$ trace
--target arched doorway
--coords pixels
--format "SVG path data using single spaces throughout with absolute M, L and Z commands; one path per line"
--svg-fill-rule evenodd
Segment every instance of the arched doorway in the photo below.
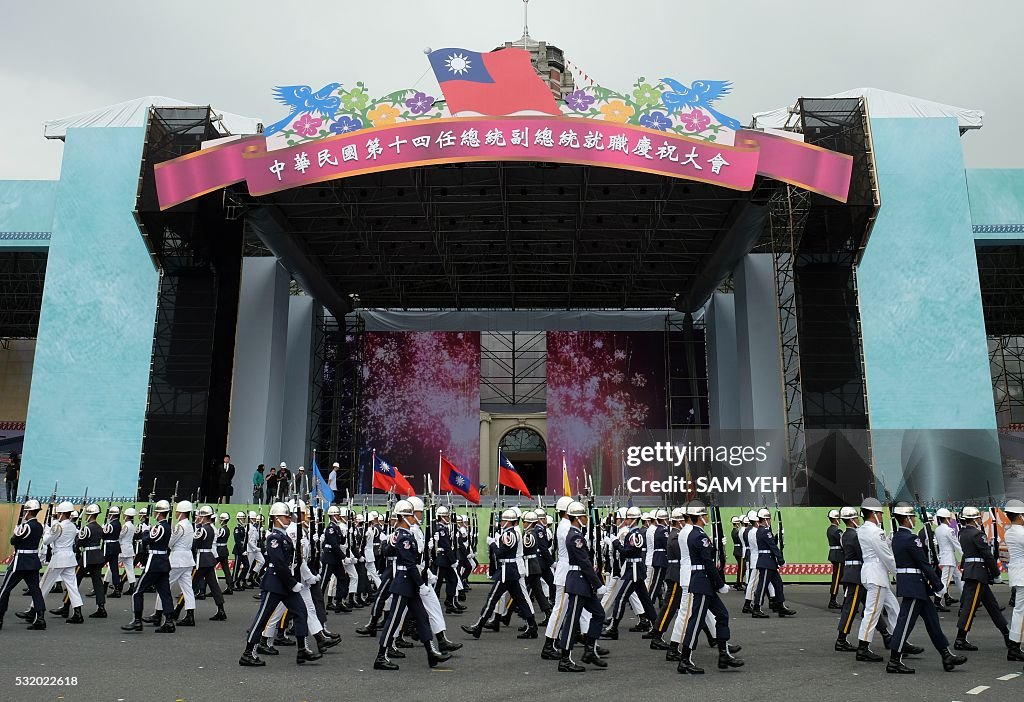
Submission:
M 502 438 L 499 445 L 501 451 L 514 466 L 523 479 L 532 495 L 544 495 L 546 490 L 546 443 L 542 435 L 533 428 L 521 426 L 508 431 Z

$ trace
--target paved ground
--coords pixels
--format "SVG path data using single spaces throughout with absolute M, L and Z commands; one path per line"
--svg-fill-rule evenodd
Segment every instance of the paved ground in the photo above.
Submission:
M 355 636 L 354 629 L 366 620 L 362 614 L 330 615 L 329 627 L 346 638 L 317 663 L 296 667 L 293 648 L 269 661 L 264 669 L 248 669 L 237 666 L 243 634 L 257 603 L 246 592 L 228 598 L 229 622 L 207 622 L 214 609 L 211 599 L 199 603 L 200 626 L 171 636 L 122 633 L 118 627 L 129 619 L 129 599 L 109 600 L 111 618 L 73 626 L 51 616 L 46 632 L 27 632 L 9 611 L 0 639 L 0 700 L 133 701 L 192 700 L 379 700 L 400 695 L 423 699 L 439 696 L 455 699 L 550 699 L 566 692 L 578 699 L 603 700 L 619 698 L 663 700 L 712 695 L 719 699 L 798 702 L 846 699 L 965 700 L 1021 699 L 1024 693 L 1021 663 L 1007 663 L 1001 638 L 982 613 L 971 637 L 982 649 L 953 674 L 943 672 L 922 628 L 912 639 L 929 650 L 909 662 L 919 671 L 913 676 L 886 675 L 883 664 L 857 664 L 852 655 L 833 652 L 835 613 L 822 607 L 827 596 L 822 586 L 787 587 L 790 603 L 800 614 L 790 619 L 753 620 L 746 616 L 733 617 L 733 642 L 741 644 L 747 665 L 738 671 L 718 672 L 713 651 L 702 649 L 695 658 L 708 669 L 703 677 L 681 676 L 635 633 L 605 644 L 612 650 L 608 669 L 576 675 L 557 674 L 555 663 L 539 659 L 541 641 L 517 641 L 510 629 L 474 641 L 457 629 L 473 617 L 450 617 L 450 637 L 467 644 L 444 669 L 429 670 L 422 648 L 409 649 L 399 672 L 387 673 L 372 670 L 377 641 Z M 78 686 L 16 687 L 15 676 L 78 676 Z M 471 612 L 483 602 L 485 588 L 478 584 L 470 594 Z M 729 594 L 726 602 L 735 616 L 740 612 L 739 595 Z M 954 633 L 953 613 L 943 619 L 946 635 Z M 998 591 L 999 600 L 1006 601 L 1006 587 Z M 56 607 L 58 595 L 50 595 L 49 603 Z M 18 596 L 11 605 L 25 605 Z

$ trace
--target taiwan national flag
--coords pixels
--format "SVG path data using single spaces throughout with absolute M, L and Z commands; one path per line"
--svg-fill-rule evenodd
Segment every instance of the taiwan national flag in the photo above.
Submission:
M 480 504 L 480 496 L 477 487 L 449 461 L 441 456 L 440 481 L 439 490 L 452 492 L 462 496 L 467 500 L 475 504 Z
M 503 453 L 499 451 L 499 484 L 510 488 L 524 494 L 527 498 L 532 499 L 525 483 L 512 464 Z
M 373 488 L 388 492 L 393 487 L 396 493 L 405 496 L 415 496 L 415 492 L 411 485 L 398 469 L 379 457 L 374 452 L 373 457 Z
M 431 52 L 428 57 L 451 113 L 472 112 L 484 115 L 501 116 L 521 112 L 534 112 L 559 115 L 560 111 L 551 90 L 533 68 L 529 52 L 523 49 L 511 47 L 485 53 L 456 48 L 441 49 Z

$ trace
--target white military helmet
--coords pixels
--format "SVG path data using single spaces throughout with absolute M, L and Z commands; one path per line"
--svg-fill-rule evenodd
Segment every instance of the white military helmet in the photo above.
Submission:
M 108 509 L 108 514 L 113 515 L 119 515 L 120 513 L 120 508 L 116 505 L 111 505 Z
M 674 507 L 671 512 L 671 519 L 674 521 L 680 521 L 684 519 L 686 515 L 686 510 L 682 507 Z
M 516 515 L 517 520 L 521 518 L 523 513 L 522 512 L 518 506 L 512 506 L 511 509 Z
M 175 509 L 179 513 L 191 513 L 193 510 L 193 505 L 191 501 L 183 500 L 178 502 Z
M 306 504 L 302 499 L 298 500 L 296 506 L 298 510 L 298 511 L 305 512 L 307 511 L 307 506 Z
M 364 515 L 361 513 L 357 513 L 355 517 L 355 521 L 358 525 L 358 523 L 363 523 L 364 521 Z
M 880 513 L 884 511 L 881 503 L 876 498 L 870 497 L 863 500 L 861 504 L 861 510 L 865 510 Z
M 539 521 L 545 519 L 547 515 L 544 509 L 540 507 L 536 507 L 534 511 Z
M 899 502 L 893 509 L 893 514 L 896 516 L 905 517 L 909 516 L 911 517 L 915 515 L 915 511 L 913 506 L 905 502 Z
M 442 505 L 437 508 L 436 512 L 436 516 L 441 517 L 450 515 L 450 509 L 446 506 Z
M 691 516 L 707 516 L 707 508 L 700 500 L 694 500 L 687 504 L 687 514 Z
M 41 509 L 40 504 L 37 500 L 33 499 L 28 499 L 24 504 L 24 510 L 29 511 L 35 511 Z
M 575 501 L 570 501 L 565 510 L 570 517 L 579 517 L 586 516 L 587 511 L 585 506 L 579 502 Z
M 973 520 L 978 519 L 982 516 L 978 508 L 973 506 L 965 506 L 962 511 L 961 516 L 966 520 Z
M 290 513 L 288 505 L 282 502 L 274 502 L 270 509 L 270 516 L 274 517 L 283 516 L 290 516 Z M 250 512 L 250 516 L 256 513 Z
M 395 503 L 394 514 L 398 516 L 412 516 L 414 512 L 414 508 L 411 501 L 402 499 Z
M 461 514 L 456 514 L 456 522 L 458 523 L 462 523 L 466 521 L 466 519 L 465 515 Z
M 1008 499 L 1002 510 L 1007 513 L 1018 514 L 1024 514 L 1024 501 L 1017 499 Z
M 154 513 L 166 513 L 170 511 L 170 503 L 166 500 L 159 500 L 154 506 Z
M 549 527 L 550 526 L 554 523 L 554 518 L 550 515 L 546 515 L 546 523 Z
M 144 516 L 148 515 L 148 509 L 145 507 L 138 509 L 138 513 L 140 516 Z
M 414 511 L 423 511 L 424 507 L 424 503 L 419 497 L 415 496 L 410 496 L 407 501 L 413 506 Z
M 124 516 L 127 517 L 134 517 L 136 516 L 136 512 L 135 508 L 130 507 L 124 510 Z
M 568 496 L 564 496 L 557 499 L 555 509 L 559 512 L 567 512 L 569 505 L 573 503 L 573 499 Z
M 620 507 L 616 512 L 616 519 L 625 519 L 627 514 L 627 507 Z
M 367 518 L 368 518 L 369 521 L 374 521 L 379 519 L 380 518 L 380 514 L 376 511 L 371 510 L 368 514 Z
M 634 506 L 627 509 L 625 517 L 628 519 L 633 519 L 640 518 L 642 515 L 640 508 Z
M 59 503 L 55 509 L 55 513 L 70 513 L 74 511 L 74 505 L 68 501 L 64 501 Z
M 340 466 L 339 462 L 333 462 L 332 467 L 336 468 L 340 467 Z
M 652 512 L 648 511 L 649 512 L 643 512 L 641 516 L 641 520 L 649 521 L 654 518 Z
M 771 512 L 767 508 L 763 508 L 758 511 L 757 515 L 758 519 L 762 520 L 771 518 Z
M 342 518 L 348 518 L 350 514 L 350 510 L 346 507 L 343 506 L 338 508 L 337 514 Z
M 338 506 L 333 505 L 329 507 L 327 512 L 328 516 L 336 516 L 340 514 L 340 510 Z
M 741 518 L 741 524 L 748 526 L 750 526 L 751 523 L 749 518 L 745 515 L 744 514 Z
M 936 510 L 935 515 L 937 518 L 950 519 L 954 518 L 952 512 L 948 509 L 943 507 Z
M 535 523 L 537 520 L 537 516 L 535 512 L 531 511 L 528 511 L 523 514 L 523 521 L 527 523 Z
M 752 509 L 747 512 L 746 517 L 750 522 L 758 521 L 757 511 Z
M 240 511 L 236 513 L 236 519 L 242 519 L 246 518 L 246 513 L 241 511 Z
M 858 517 L 857 512 L 855 508 L 851 506 L 843 506 L 840 511 L 840 518 L 844 520 L 855 519 Z
M 92 503 L 85 507 L 85 514 L 90 515 L 98 515 L 100 512 L 100 508 L 98 504 Z
M 70 515 L 72 519 L 76 519 L 79 517 L 79 513 L 77 509 L 73 509 L 70 514 Z
M 224 512 L 219 515 L 219 519 L 225 521 L 229 520 L 231 518 L 230 517 L 229 513 Z
M 197 514 L 202 517 L 212 517 L 214 514 L 213 509 L 208 505 L 204 505 L 198 510 Z
M 248 518 L 251 520 L 259 519 L 261 517 L 260 516 L 257 512 L 253 511 L 249 511 L 248 514 Z M 283 504 L 285 503 L 281 503 L 279 504 Z
M 828 517 L 831 521 L 831 519 L 839 519 L 840 517 L 840 512 L 837 510 L 833 509 L 828 511 Z
M 281 468 L 287 468 L 287 463 L 283 461 L 282 461 L 279 466 Z
M 501 521 L 518 521 L 519 518 L 515 510 L 510 508 L 503 511 L 501 515 Z
M 731 523 L 734 525 L 742 522 L 739 516 L 734 516 L 731 519 Z
M 655 518 L 659 520 L 668 518 L 669 514 L 665 509 L 659 509 L 654 513 Z

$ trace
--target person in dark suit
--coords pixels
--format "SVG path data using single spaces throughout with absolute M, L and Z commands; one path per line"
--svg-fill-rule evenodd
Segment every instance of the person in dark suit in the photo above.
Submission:
M 232 483 L 235 473 L 235 467 L 230 461 L 230 455 L 224 455 L 222 464 L 218 468 L 218 501 L 221 503 L 229 503 L 233 493 Z

